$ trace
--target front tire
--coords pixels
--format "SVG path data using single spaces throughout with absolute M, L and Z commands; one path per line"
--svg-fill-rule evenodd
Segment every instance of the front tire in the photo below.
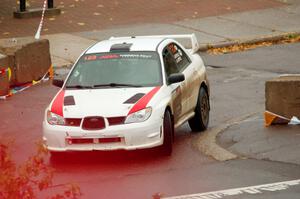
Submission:
M 207 91 L 202 87 L 201 86 L 198 98 L 197 103 L 195 110 L 195 114 L 193 118 L 191 118 L 188 122 L 190 127 L 193 132 L 198 132 L 206 130 L 208 126 L 209 120 L 209 113 L 210 109 L 209 104 L 209 99 Z
M 172 154 L 173 135 L 173 126 L 170 112 L 167 110 L 166 110 L 164 115 L 163 124 L 163 144 L 161 148 L 163 154 L 169 156 Z

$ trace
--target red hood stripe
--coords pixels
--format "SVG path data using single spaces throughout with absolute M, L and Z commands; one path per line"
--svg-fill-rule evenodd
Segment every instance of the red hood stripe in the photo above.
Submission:
M 128 115 L 135 112 L 143 109 L 146 108 L 146 107 L 149 102 L 158 91 L 160 88 L 160 86 L 153 88 L 150 92 L 145 95 L 131 108 L 128 114 Z
M 54 100 L 52 104 L 51 111 L 51 112 L 61 116 L 63 117 L 63 109 L 64 99 L 65 91 L 63 90 L 61 90 L 57 95 Z

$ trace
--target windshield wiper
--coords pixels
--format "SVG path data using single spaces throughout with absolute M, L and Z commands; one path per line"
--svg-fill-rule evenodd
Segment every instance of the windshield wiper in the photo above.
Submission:
M 69 85 L 71 86 L 66 86 L 66 88 L 70 88 L 83 89 L 90 89 L 94 88 L 91 86 L 77 85 Z
M 141 85 L 129 84 L 115 83 L 110 83 L 108 84 L 103 84 L 93 85 L 94 88 L 101 87 L 141 87 Z

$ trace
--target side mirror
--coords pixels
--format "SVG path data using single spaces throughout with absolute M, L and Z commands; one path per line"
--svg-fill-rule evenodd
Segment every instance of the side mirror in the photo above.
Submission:
M 181 82 L 185 80 L 185 78 L 184 74 L 180 73 L 173 73 L 175 74 L 171 74 L 168 78 L 168 82 L 171 84 Z
M 53 79 L 52 83 L 53 85 L 61 88 L 63 86 L 64 82 L 64 80 L 60 79 Z

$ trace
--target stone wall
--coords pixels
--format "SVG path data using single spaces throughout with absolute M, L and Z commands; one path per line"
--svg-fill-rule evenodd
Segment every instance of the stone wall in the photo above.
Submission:
M 12 77 L 10 83 L 12 86 L 16 85 L 20 85 L 28 82 L 32 82 L 32 80 L 38 80 L 44 76 L 47 72 L 51 65 L 50 50 L 49 45 L 49 41 L 45 39 L 40 40 L 36 40 L 27 38 L 28 39 L 21 39 L 13 41 L 11 40 L 0 40 L 0 53 L 5 54 L 8 58 L 9 66 L 12 70 Z
M 291 75 L 289 76 L 284 76 L 272 79 L 272 80 L 267 81 L 265 86 L 266 110 L 279 115 L 287 118 L 291 118 L 293 116 L 300 118 L 300 74 L 299 76 L 295 75 Z
M 8 68 L 9 62 L 9 58 L 7 56 L 0 54 L 0 85 L 0 96 L 4 96 L 8 94 L 9 92 L 9 79 L 7 70 Z

